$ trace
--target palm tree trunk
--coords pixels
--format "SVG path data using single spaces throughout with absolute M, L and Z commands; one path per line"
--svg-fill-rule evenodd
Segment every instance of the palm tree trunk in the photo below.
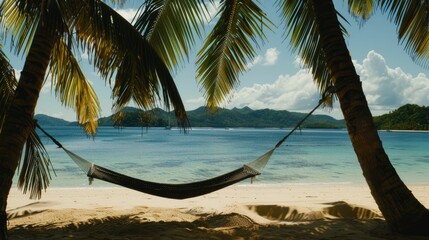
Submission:
M 414 234 L 429 234 L 429 211 L 416 199 L 397 174 L 384 150 L 376 129 L 373 123 L 372 116 L 365 97 L 359 77 L 356 72 L 340 29 L 335 9 L 332 0 L 312 0 L 320 33 L 320 39 L 328 64 L 329 70 L 334 78 L 334 82 L 337 88 L 337 95 L 346 123 L 349 136 L 366 180 L 377 204 L 391 230 L 396 232 Z
M 38 26 L 30 49 L 15 92 L 13 101 L 8 111 L 0 136 L 0 232 L 0 240 L 7 239 L 7 227 L 6 210 L 7 200 L 12 184 L 12 179 L 17 167 L 19 159 L 21 158 L 22 150 L 33 124 L 34 111 L 49 63 L 53 46 L 53 36 L 48 32 L 44 23 L 40 22 Z

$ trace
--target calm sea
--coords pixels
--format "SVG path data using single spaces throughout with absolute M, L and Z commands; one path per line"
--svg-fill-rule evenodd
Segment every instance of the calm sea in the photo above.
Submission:
M 84 158 L 99 165 L 127 175 L 151 181 L 171 183 L 182 183 L 207 179 L 233 170 L 265 153 L 290 131 L 289 129 L 220 129 L 198 128 L 190 130 L 187 135 L 175 129 L 169 130 L 153 128 L 148 130 L 139 128 L 125 128 L 120 130 L 109 127 L 101 127 L 95 138 L 87 138 L 82 129 L 75 127 L 46 127 L 47 131 L 61 142 L 65 147 Z M 346 130 L 326 130 L 306 129 L 295 133 L 275 152 L 263 172 L 253 184 L 268 184 L 357 183 L 365 183 Z M 385 149 L 401 178 L 408 184 L 429 183 L 429 132 L 379 132 Z M 56 173 L 51 182 L 51 187 L 88 187 L 88 180 L 86 176 L 62 150 L 57 148 L 49 139 L 43 136 L 42 138 L 49 153 Z M 99 187 L 114 186 L 96 179 L 92 186 Z M 250 184 L 250 180 L 239 183 Z

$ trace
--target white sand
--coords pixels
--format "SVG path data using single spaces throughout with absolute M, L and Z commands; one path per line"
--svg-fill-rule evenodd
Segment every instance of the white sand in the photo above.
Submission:
M 200 197 L 183 200 L 164 199 L 123 188 L 51 188 L 37 201 L 31 200 L 16 189 L 12 189 L 8 200 L 9 230 L 11 239 L 333 239 L 426 239 L 417 237 L 411 238 L 391 234 L 366 186 L 347 184 L 331 185 L 327 184 L 315 185 L 285 185 L 237 185 Z M 424 206 L 429 206 L 429 185 L 414 185 L 409 187 Z

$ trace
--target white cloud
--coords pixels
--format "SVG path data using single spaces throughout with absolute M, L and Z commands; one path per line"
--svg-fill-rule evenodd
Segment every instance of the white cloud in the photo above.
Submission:
M 402 105 L 409 103 L 427 106 L 429 105 L 429 77 L 422 73 L 416 76 L 408 74 L 398 67 L 393 69 L 387 65 L 385 59 L 379 54 L 371 50 L 362 63 L 354 62 L 357 71 L 361 78 L 369 106 L 374 115 L 379 115 L 395 109 Z M 227 108 L 248 106 L 253 109 L 260 109 L 267 108 L 306 112 L 310 110 L 317 102 L 320 96 L 309 72 L 305 70 L 300 70 L 293 75 L 281 75 L 273 83 L 263 84 L 255 84 L 250 87 L 244 87 L 236 91 L 231 99 L 226 105 Z M 332 113 L 336 118 L 342 118 L 342 115 L 338 109 L 334 109 Z
M 245 87 L 237 91 L 233 96 L 227 106 L 228 108 L 237 107 L 241 108 L 247 106 L 253 109 L 261 109 L 265 108 L 276 109 L 298 110 L 309 109 L 319 99 L 319 94 L 312 80 L 311 74 L 310 74 L 305 70 L 301 70 L 292 76 L 288 75 L 280 75 L 275 82 L 271 84 L 255 84 L 251 87 Z
M 117 12 L 128 21 L 131 22 L 132 22 L 133 19 L 137 12 L 137 9 L 130 8 L 128 9 L 115 9 L 116 13 Z
M 263 56 L 259 55 L 255 57 L 253 61 L 247 65 L 248 70 L 249 69 L 257 65 L 263 65 L 267 66 L 269 65 L 273 65 L 277 62 L 279 54 L 279 51 L 275 48 L 268 48 Z
M 361 78 L 366 97 L 371 109 L 376 112 L 385 112 L 393 110 L 402 105 L 409 103 L 428 106 L 429 104 L 429 77 L 422 73 L 414 76 L 405 72 L 400 67 L 390 68 L 386 63 L 384 57 L 374 51 L 370 51 L 362 63 L 354 63 L 357 71 Z
M 202 97 L 198 97 L 200 98 L 193 99 L 189 99 L 184 101 L 184 103 L 186 107 L 187 110 L 193 110 L 199 107 L 207 105 L 205 103 L 205 99 Z
M 279 53 L 279 51 L 275 48 L 268 48 L 265 54 L 265 59 L 264 57 L 265 62 L 262 64 L 267 65 L 274 65 L 277 61 Z

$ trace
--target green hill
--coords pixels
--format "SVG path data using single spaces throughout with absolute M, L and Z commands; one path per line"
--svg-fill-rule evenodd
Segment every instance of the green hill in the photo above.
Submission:
M 240 127 L 263 128 L 288 128 L 292 127 L 306 115 L 303 113 L 291 112 L 284 110 L 279 111 L 267 109 L 255 110 L 245 107 L 240 109 L 236 108 L 230 109 L 218 108 L 214 113 L 210 113 L 206 107 L 202 107 L 188 112 L 188 116 L 192 127 Z M 411 104 L 407 104 L 387 114 L 374 117 L 374 122 L 377 128 L 381 130 L 429 130 L 429 107 L 421 106 Z M 124 108 L 124 117 L 122 122 L 122 126 L 146 126 L 153 127 L 176 126 L 174 114 L 158 108 L 150 111 L 144 111 L 131 107 Z M 313 115 L 302 125 L 306 128 L 345 128 L 344 120 L 338 120 L 326 115 Z M 42 114 L 37 114 L 35 117 L 41 126 L 75 126 L 76 122 L 69 122 L 62 119 L 52 117 Z M 99 122 L 100 126 L 114 126 L 114 116 L 100 118 Z
M 259 110 L 253 110 L 247 107 L 240 109 L 237 108 L 231 109 L 218 108 L 214 113 L 210 113 L 208 109 L 204 107 L 187 112 L 190 123 L 192 127 L 216 127 L 220 128 L 227 127 L 240 127 L 263 128 L 288 128 L 293 127 L 306 115 L 303 113 L 299 113 L 282 110 L 280 111 L 267 109 Z M 138 126 L 161 127 L 169 125 L 176 126 L 173 113 L 164 111 L 158 108 L 150 111 L 144 111 L 133 108 L 125 108 L 124 115 L 122 121 L 122 126 Z M 302 125 L 307 128 L 345 128 L 344 120 L 338 120 L 326 115 L 313 115 Z M 110 116 L 100 119 L 100 126 L 112 126 L 114 123 L 115 116 Z M 171 121 L 169 124 L 169 118 Z
M 71 123 L 67 121 L 59 118 L 57 118 L 42 114 L 38 114 L 33 117 L 38 121 L 38 123 L 42 126 L 67 126 Z
M 429 107 L 414 105 L 416 104 L 407 104 L 389 113 L 380 116 L 374 117 L 374 122 L 377 128 L 383 130 L 429 130 Z

